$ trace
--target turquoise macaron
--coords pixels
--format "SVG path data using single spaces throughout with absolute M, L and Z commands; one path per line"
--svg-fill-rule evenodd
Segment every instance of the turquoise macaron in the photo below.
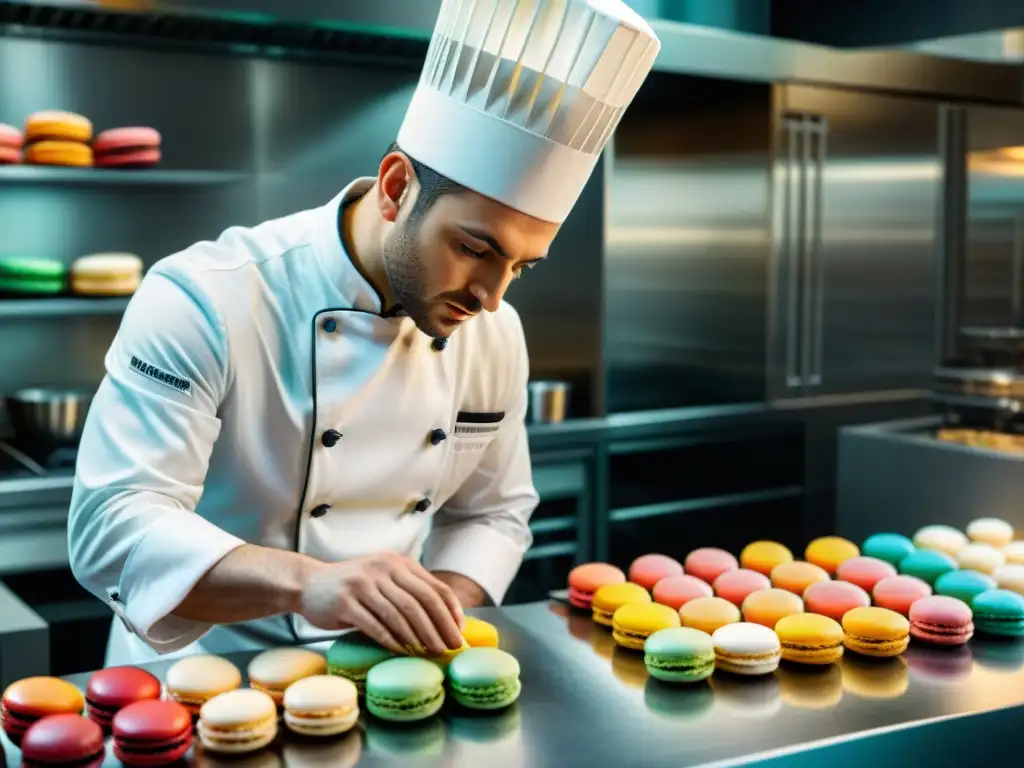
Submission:
M 396 657 L 379 663 L 370 669 L 366 681 L 366 700 L 367 710 L 376 717 L 393 722 L 411 722 L 429 718 L 440 710 L 444 702 L 444 674 L 438 665 L 426 659 L 417 657 Z
M 377 664 L 396 656 L 396 654 L 380 645 L 360 631 L 352 631 L 338 638 L 328 649 L 326 654 L 328 673 L 348 679 L 355 684 L 360 695 L 365 693 L 366 680 L 369 670 Z
M 508 707 L 517 700 L 521 691 L 520 664 L 509 652 L 493 647 L 474 647 L 464 651 L 451 661 L 447 670 L 450 689 L 455 701 L 469 709 L 492 710 Z
M 959 570 L 948 572 L 940 576 L 935 582 L 934 589 L 936 594 L 956 598 L 970 605 L 974 597 L 983 592 L 997 588 L 997 583 L 993 578 L 981 572 L 972 570 Z
M 934 550 L 917 550 L 906 557 L 899 563 L 898 568 L 900 574 L 917 577 L 933 587 L 940 576 L 958 569 L 956 561 L 948 555 Z
M 649 674 L 659 680 L 672 683 L 690 683 L 708 679 L 715 669 L 715 653 L 711 636 L 705 632 L 693 628 L 677 627 L 659 630 L 648 637 L 644 645 L 644 662 Z
M 911 539 L 900 534 L 892 533 L 878 533 L 867 538 L 862 544 L 861 551 L 863 556 L 872 557 L 889 563 L 897 567 L 907 556 L 915 552 L 916 548 Z
M 1008 590 L 992 589 L 977 595 L 971 603 L 976 632 L 1007 637 L 1024 637 L 1024 597 Z

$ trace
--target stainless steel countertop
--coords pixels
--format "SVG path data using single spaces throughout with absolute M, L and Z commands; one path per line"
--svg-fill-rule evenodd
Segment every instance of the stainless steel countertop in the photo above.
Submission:
M 821 749 L 834 740 L 884 738 L 895 730 L 912 734 L 943 718 L 947 729 L 962 716 L 988 712 L 993 719 L 1008 711 L 1024 717 L 1024 642 L 1001 642 L 977 638 L 964 648 L 949 651 L 914 645 L 900 658 L 875 661 L 847 654 L 839 664 L 820 670 L 784 666 L 764 679 L 741 679 L 717 672 L 708 683 L 690 686 L 668 686 L 647 678 L 641 655 L 616 648 L 609 633 L 555 601 L 473 611 L 499 627 L 502 647 L 517 656 L 522 665 L 523 695 L 517 705 L 498 715 L 473 715 L 449 703 L 438 718 L 417 726 L 389 727 L 364 713 L 358 730 L 337 741 L 310 744 L 284 734 L 272 747 L 235 765 L 391 766 L 412 757 L 418 765 L 479 766 L 680 766 L 752 764 L 777 753 Z M 221 763 L 196 750 L 191 765 L 217 765 Z M 17 765 L 18 751 L 3 740 L 8 765 Z M 243 670 L 253 653 L 230 656 Z M 149 665 L 160 676 L 173 661 Z M 68 678 L 85 689 L 88 674 Z

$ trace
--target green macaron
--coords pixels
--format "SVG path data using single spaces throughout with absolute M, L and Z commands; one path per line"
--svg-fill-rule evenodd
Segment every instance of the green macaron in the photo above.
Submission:
M 393 722 L 411 722 L 429 718 L 440 710 L 444 701 L 444 673 L 435 663 L 419 657 L 395 657 L 382 662 L 370 668 L 366 681 L 366 703 L 368 711 L 376 717 Z
M 996 581 L 991 577 L 981 572 L 972 570 L 959 570 L 946 572 L 935 581 L 934 589 L 936 594 L 956 598 L 970 605 L 974 597 L 983 592 L 996 588 Z
M 369 670 L 376 665 L 397 655 L 380 645 L 360 631 L 352 631 L 338 638 L 329 648 L 326 655 L 329 674 L 345 677 L 355 684 L 360 694 L 364 694 L 366 681 Z
M 975 628 L 978 633 L 1008 637 L 1024 637 L 1024 597 L 1008 590 L 992 589 L 977 595 L 971 603 Z
M 477 647 L 465 650 L 450 663 L 447 672 L 451 691 L 457 703 L 472 709 L 494 710 L 508 707 L 518 699 L 521 689 L 519 662 L 510 654 L 495 647 Z
M 905 557 L 899 564 L 898 569 L 900 574 L 917 577 L 934 587 L 937 580 L 945 574 L 958 569 L 956 561 L 948 555 L 932 550 L 918 550 Z
M 889 563 L 897 567 L 904 558 L 917 550 L 911 539 L 900 534 L 892 533 L 878 533 L 867 538 L 863 543 L 861 549 L 862 555 L 875 558 Z
M 648 637 L 644 645 L 644 662 L 648 672 L 652 677 L 666 682 L 679 683 L 699 682 L 711 676 L 715 667 L 715 654 L 711 636 L 704 632 L 693 628 L 677 628 L 661 629 Z

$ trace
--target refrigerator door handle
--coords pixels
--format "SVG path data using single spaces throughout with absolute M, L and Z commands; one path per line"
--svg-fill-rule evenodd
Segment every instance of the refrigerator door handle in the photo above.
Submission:
M 824 267 L 822 260 L 824 191 L 824 176 L 827 153 L 828 122 L 823 116 L 805 119 L 806 133 L 805 154 L 807 173 L 807 214 L 805 220 L 805 230 L 806 254 L 804 278 L 804 316 L 808 325 L 804 333 L 804 375 L 808 386 L 820 386 L 823 382 L 823 279 Z
M 803 378 L 800 365 L 798 332 L 800 328 L 799 300 L 800 292 L 800 271 L 803 236 L 803 165 L 800 155 L 800 147 L 804 142 L 802 124 L 799 118 L 785 117 L 782 122 L 787 151 L 783 189 L 783 235 L 780 251 L 780 265 L 785 271 L 786 276 L 785 357 L 785 381 L 787 388 L 798 388 L 803 386 Z

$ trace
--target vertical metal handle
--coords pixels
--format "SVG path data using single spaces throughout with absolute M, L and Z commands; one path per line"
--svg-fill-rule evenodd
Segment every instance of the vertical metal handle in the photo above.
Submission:
M 800 371 L 798 350 L 799 312 L 798 300 L 802 242 L 802 204 L 803 174 L 799 151 L 803 138 L 802 123 L 797 119 L 785 118 L 783 122 L 787 147 L 787 159 L 785 171 L 784 200 L 783 243 L 781 251 L 787 279 L 785 337 L 786 387 L 802 387 L 803 379 Z
M 807 383 L 812 386 L 820 386 L 822 382 L 823 356 L 824 268 L 822 256 L 824 194 L 824 174 L 827 155 L 828 121 L 824 118 L 820 118 L 809 125 L 815 148 L 808 172 L 810 177 L 808 198 L 811 202 L 807 219 L 808 260 L 807 269 L 810 300 L 814 313 L 807 313 L 804 317 L 813 317 L 813 327 L 805 334 L 805 338 L 813 336 L 813 347 L 805 358 L 808 366 Z

